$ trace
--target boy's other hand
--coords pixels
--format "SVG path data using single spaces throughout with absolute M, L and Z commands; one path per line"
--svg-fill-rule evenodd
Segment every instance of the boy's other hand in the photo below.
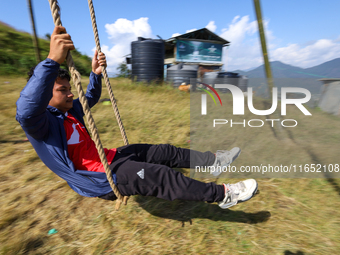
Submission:
M 99 55 L 96 49 L 94 55 L 94 56 L 92 60 L 92 70 L 95 74 L 100 75 L 102 73 L 102 69 L 101 66 L 102 66 L 106 67 L 107 65 L 106 61 L 106 57 L 104 53 L 102 52 L 99 53 Z

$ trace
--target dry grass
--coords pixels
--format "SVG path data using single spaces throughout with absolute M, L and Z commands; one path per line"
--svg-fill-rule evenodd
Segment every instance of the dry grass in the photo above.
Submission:
M 23 78 L 8 78 L 0 77 L 0 114 L 1 118 L 0 177 L 0 254 L 209 254 L 337 254 L 340 249 L 339 239 L 340 235 L 340 189 L 338 180 L 316 179 L 258 179 L 261 193 L 250 201 L 227 210 L 222 210 L 214 204 L 178 201 L 170 202 L 152 198 L 137 196 L 131 198 L 127 206 L 122 207 L 118 212 L 114 212 L 114 203 L 94 198 L 84 198 L 73 192 L 66 183 L 46 168 L 37 157 L 30 144 L 24 141 L 25 136 L 15 120 L 15 102 L 25 83 Z M 130 143 L 171 143 L 178 146 L 189 147 L 189 95 L 175 91 L 167 87 L 156 87 L 135 86 L 124 80 L 111 80 Z M 291 158 L 289 152 L 293 150 L 296 158 L 300 160 L 313 160 L 325 163 L 338 160 L 339 119 L 329 116 L 318 111 L 313 111 L 313 119 L 301 125 L 314 126 L 306 132 L 299 131 L 293 132 L 283 143 L 274 138 L 270 130 L 257 130 L 255 135 L 241 130 L 234 131 L 225 140 L 230 146 L 238 144 L 243 149 L 242 156 L 234 163 L 249 165 L 262 161 L 278 163 L 277 150 L 281 152 L 279 159 L 287 163 Z M 113 114 L 111 107 L 99 103 L 94 109 L 94 116 L 105 147 L 115 147 L 123 145 Z M 58 233 L 48 236 L 48 231 L 53 228 L 57 229 Z M 322 126 L 320 121 L 327 121 L 330 125 Z M 108 98 L 105 90 L 101 98 Z M 316 138 L 309 142 L 311 136 Z

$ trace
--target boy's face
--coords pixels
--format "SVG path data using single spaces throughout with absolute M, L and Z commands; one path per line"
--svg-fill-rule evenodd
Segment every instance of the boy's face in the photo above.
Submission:
M 73 107 L 73 99 L 74 95 L 71 91 L 71 86 L 68 80 L 67 79 L 63 79 L 57 78 L 54 84 L 53 92 L 53 96 L 48 104 L 58 109 L 64 113 L 65 113 Z

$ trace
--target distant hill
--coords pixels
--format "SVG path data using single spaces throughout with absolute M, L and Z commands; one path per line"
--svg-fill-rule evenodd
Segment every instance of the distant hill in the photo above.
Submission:
M 331 60 L 317 66 L 305 69 L 306 72 L 323 76 L 326 78 L 340 78 L 340 58 L 336 58 L 336 59 Z
M 270 62 L 273 75 L 274 78 L 313 78 L 317 79 L 326 78 L 340 78 L 340 57 L 311 68 L 305 68 L 296 67 L 291 65 L 285 64 L 279 61 Z M 264 65 L 262 65 L 250 71 L 243 71 L 239 70 L 233 71 L 238 73 L 242 75 L 246 75 L 249 78 L 265 78 L 265 72 Z
M 319 97 L 322 89 L 323 83 L 318 79 L 327 78 L 340 78 L 340 57 L 316 66 L 309 68 L 305 68 L 296 67 L 291 65 L 285 64 L 279 61 L 274 61 L 270 63 L 274 80 L 274 86 L 279 87 L 299 87 L 308 89 L 312 93 L 312 97 L 317 98 Z M 265 70 L 264 65 L 258 67 L 249 71 L 236 70 L 232 71 L 246 76 L 249 78 L 248 83 L 248 87 L 252 87 L 258 96 L 268 96 L 268 88 L 265 74 Z
M 28 33 L 18 31 L 10 26 L 0 21 L 0 75 L 26 75 L 30 68 L 36 65 L 35 52 L 33 47 L 32 36 Z M 82 55 L 79 51 L 75 50 L 71 52 L 77 69 L 82 75 L 89 75 L 91 71 L 91 60 L 88 56 Z M 41 58 L 44 59 L 47 57 L 49 50 L 49 41 L 44 39 L 39 38 L 39 45 Z M 67 68 L 66 65 L 62 65 L 63 68 Z

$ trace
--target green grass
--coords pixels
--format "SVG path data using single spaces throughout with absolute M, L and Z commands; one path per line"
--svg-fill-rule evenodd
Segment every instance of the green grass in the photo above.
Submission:
M 221 210 L 217 205 L 200 202 L 175 201 L 169 202 L 154 198 L 135 196 L 131 197 L 127 206 L 122 206 L 118 212 L 114 211 L 114 202 L 82 197 L 73 192 L 64 181 L 48 170 L 36 155 L 31 145 L 25 141 L 25 135 L 15 120 L 15 103 L 26 82 L 24 78 L 12 78 L 0 77 L 0 128 L 1 132 L 0 161 L 0 254 L 206 254 L 337 254 L 340 249 L 339 239 L 340 235 L 340 187 L 338 179 L 279 179 L 258 179 L 260 193 L 248 202 L 240 204 L 228 210 Z M 130 143 L 171 143 L 177 146 L 190 148 L 190 95 L 166 86 L 145 86 L 141 84 L 136 85 L 125 79 L 112 79 L 111 82 L 128 138 Z M 291 151 L 299 161 L 338 162 L 339 119 L 311 108 L 313 118 L 307 122 L 301 121 L 301 129 L 296 130 L 289 135 L 285 133 L 281 140 L 274 137 L 270 129 L 257 130 L 252 133 L 248 130 L 237 129 L 226 132 L 226 139 L 222 142 L 230 146 L 238 144 L 243 149 L 242 154 L 235 164 L 239 166 L 265 162 L 278 163 L 282 161 L 288 162 L 292 161 Z M 92 110 L 104 147 L 116 147 L 124 145 L 111 106 L 99 103 Z M 58 233 L 48 236 L 48 231 L 53 228 L 57 229 Z M 102 98 L 109 98 L 104 87 Z M 188 169 L 182 169 L 185 175 L 189 175 Z M 308 125 L 308 133 L 302 130 Z M 217 179 L 216 183 L 221 183 L 224 179 Z M 233 183 L 239 179 L 230 179 Z M 327 126 L 320 124 L 327 121 Z M 279 150 L 281 157 L 276 157 Z M 86 86 L 86 78 L 82 83 Z
M 10 75 L 19 76 L 29 71 L 31 67 L 35 66 L 37 64 L 35 56 L 35 51 L 33 47 L 32 35 L 27 33 L 18 31 L 11 27 L 1 22 L 0 23 L 0 75 Z M 91 71 L 91 59 L 87 56 L 81 54 L 78 50 L 73 50 L 72 55 L 75 65 L 78 71 L 83 75 L 89 75 Z M 49 46 L 50 42 L 46 39 L 38 38 L 38 42 L 39 46 L 41 59 L 45 59 L 49 52 Z M 67 69 L 67 66 L 63 64 L 61 67 Z

